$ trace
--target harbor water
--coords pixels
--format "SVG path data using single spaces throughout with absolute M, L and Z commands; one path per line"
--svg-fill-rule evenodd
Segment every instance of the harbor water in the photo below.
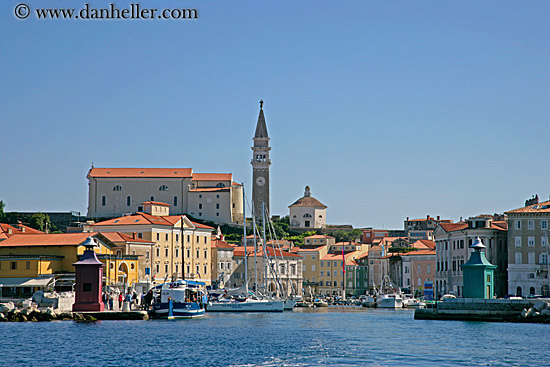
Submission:
M 187 320 L 107 321 L 80 323 L 70 321 L 11 323 L 0 323 L 3 350 L 2 366 L 24 365 L 47 366 L 136 366 L 140 365 L 173 366 L 421 366 L 549 366 L 548 345 L 550 338 L 550 324 L 534 324 L 413 320 L 412 310 L 381 310 L 352 307 L 330 307 L 318 309 L 299 309 L 293 312 L 277 313 L 207 313 L 204 318 Z

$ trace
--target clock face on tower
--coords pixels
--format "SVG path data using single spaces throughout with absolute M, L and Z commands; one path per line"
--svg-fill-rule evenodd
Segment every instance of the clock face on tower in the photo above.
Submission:
M 256 178 L 256 184 L 259 186 L 263 186 L 266 182 L 265 178 L 262 176 L 260 176 Z

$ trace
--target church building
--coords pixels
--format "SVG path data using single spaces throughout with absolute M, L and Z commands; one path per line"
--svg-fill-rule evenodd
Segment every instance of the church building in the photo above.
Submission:
M 306 185 L 304 196 L 289 206 L 290 212 L 290 229 L 297 230 L 310 230 L 326 228 L 326 210 L 327 206 L 322 203 L 311 195 L 310 187 Z
M 269 145 L 269 140 L 263 108 L 263 99 L 260 102 L 260 111 L 253 140 L 254 142 L 252 149 L 253 155 L 251 162 L 253 171 L 253 208 L 257 223 L 261 223 L 264 210 L 267 218 L 269 217 L 270 209 L 270 191 L 269 170 L 271 163 L 270 156 L 269 156 L 271 148 Z

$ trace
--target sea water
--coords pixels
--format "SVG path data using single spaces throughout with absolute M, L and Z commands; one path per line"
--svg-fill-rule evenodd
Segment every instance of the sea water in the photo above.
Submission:
M 379 310 L 354 307 L 330 307 L 317 309 L 303 309 L 282 313 L 207 313 L 204 318 L 187 320 L 109 321 L 79 323 L 71 321 L 11 323 L 0 323 L 2 353 L 1 366 L 29 365 L 44 366 L 230 366 L 550 366 L 549 347 L 550 325 L 534 324 L 414 320 L 412 310 Z

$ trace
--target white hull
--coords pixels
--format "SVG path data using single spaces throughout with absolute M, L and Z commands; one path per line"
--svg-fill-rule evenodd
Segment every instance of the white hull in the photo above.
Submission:
M 296 300 L 287 299 L 285 300 L 284 301 L 284 310 L 291 310 L 295 307 L 296 303 Z
M 389 295 L 382 295 L 382 297 L 378 302 L 378 307 L 381 308 L 398 309 L 403 307 L 403 301 L 401 297 L 401 296 L 393 294 Z
M 258 300 L 250 300 L 241 301 L 230 300 L 228 301 L 210 302 L 208 303 L 207 312 L 283 312 L 284 305 L 284 301 Z

